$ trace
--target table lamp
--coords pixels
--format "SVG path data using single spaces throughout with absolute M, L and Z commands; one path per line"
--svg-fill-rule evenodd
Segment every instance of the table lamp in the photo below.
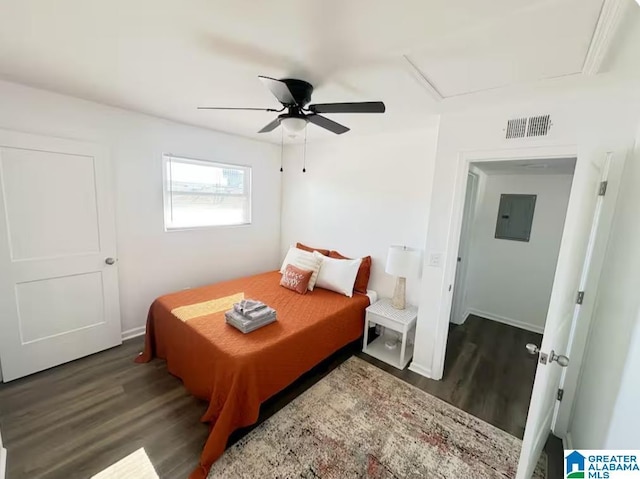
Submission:
M 393 245 L 389 247 L 385 271 L 389 274 L 397 276 L 392 303 L 393 307 L 400 310 L 405 309 L 406 303 L 406 277 L 417 277 L 420 269 L 420 252 L 418 250 L 404 246 Z

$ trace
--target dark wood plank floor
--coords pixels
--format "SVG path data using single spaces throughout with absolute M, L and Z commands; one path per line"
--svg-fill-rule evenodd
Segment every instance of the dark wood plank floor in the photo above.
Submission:
M 523 437 L 524 430 L 537 363 L 536 358 L 526 353 L 525 344 L 530 343 L 541 344 L 542 335 L 471 315 L 463 325 L 450 325 L 445 364 L 445 373 L 442 381 L 430 380 L 407 369 L 401 371 L 374 359 L 368 359 L 372 363 L 429 393 L 519 438 Z M 369 357 L 360 353 L 362 357 Z
M 0 386 L 0 426 L 8 451 L 8 479 L 37 478 L 88 478 L 143 446 L 160 478 L 185 478 L 195 468 L 209 428 L 198 421 L 207 405 L 189 395 L 178 379 L 167 373 L 164 361 L 157 360 L 143 366 L 132 362 L 142 345 L 140 337 L 116 348 Z M 359 352 L 361 344 L 357 342 L 340 351 L 306 374 L 290 387 L 263 404 L 258 425 L 314 384 L 353 354 L 357 355 L 426 391 L 517 436 L 522 435 L 536 363 L 524 354 L 524 343 L 540 341 L 540 336 L 479 318 L 470 318 L 463 326 L 451 327 L 445 376 L 442 382 L 429 380 L 407 370 L 400 371 Z M 234 433 L 230 445 L 249 431 L 251 427 Z M 562 458 L 556 441 L 555 448 L 560 469 Z

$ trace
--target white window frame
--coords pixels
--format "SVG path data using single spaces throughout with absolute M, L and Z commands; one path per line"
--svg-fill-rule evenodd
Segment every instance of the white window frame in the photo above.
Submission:
M 252 210 L 253 200 L 252 177 L 252 169 L 251 165 L 218 162 L 218 161 L 198 159 L 169 153 L 162 154 L 163 200 L 163 206 L 164 228 L 165 232 L 222 228 L 249 226 L 252 224 Z M 177 160 L 183 163 L 189 163 L 197 165 L 225 168 L 245 169 L 244 182 L 244 190 L 249 192 L 245 195 L 229 195 L 232 196 L 246 196 L 248 200 L 248 221 L 241 223 L 214 225 L 188 226 L 170 226 L 171 222 L 171 196 L 170 192 L 171 180 L 168 165 L 173 160 Z

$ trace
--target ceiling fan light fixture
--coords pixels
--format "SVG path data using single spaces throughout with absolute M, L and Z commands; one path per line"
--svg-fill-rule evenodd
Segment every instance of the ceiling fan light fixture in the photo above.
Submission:
M 296 117 L 286 117 L 281 119 L 280 123 L 286 131 L 293 134 L 297 134 L 305 128 L 307 124 L 306 118 Z
M 203 110 L 244 110 L 267 111 L 280 113 L 287 110 L 262 128 L 257 133 L 269 133 L 281 126 L 286 132 L 288 137 L 294 137 L 304 129 L 306 135 L 306 126 L 308 122 L 338 135 L 348 132 L 349 128 L 337 122 L 323 116 L 324 113 L 385 113 L 386 107 L 382 101 L 351 102 L 314 104 L 309 104 L 314 87 L 309 83 L 303 80 L 288 78 L 278 80 L 274 78 L 259 76 L 259 78 L 275 97 L 282 106 L 282 109 L 243 107 L 197 107 Z

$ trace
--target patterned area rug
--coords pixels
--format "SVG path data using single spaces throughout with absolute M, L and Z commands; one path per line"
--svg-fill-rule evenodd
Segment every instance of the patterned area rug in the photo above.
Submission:
M 229 449 L 213 466 L 207 478 L 319 478 L 323 479 L 364 478 L 378 479 L 405 478 L 453 479 L 501 479 L 514 478 L 521 446 L 520 440 L 402 381 L 357 357 L 352 357 Z M 546 479 L 546 455 L 534 473 L 534 479 Z

